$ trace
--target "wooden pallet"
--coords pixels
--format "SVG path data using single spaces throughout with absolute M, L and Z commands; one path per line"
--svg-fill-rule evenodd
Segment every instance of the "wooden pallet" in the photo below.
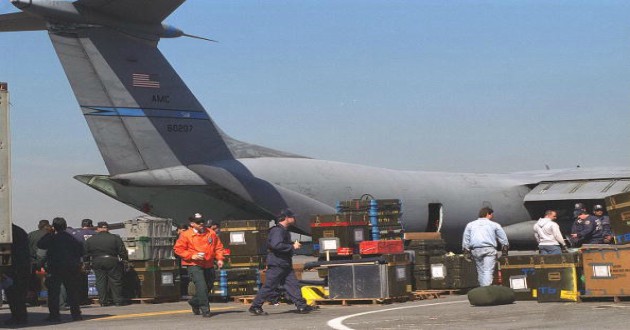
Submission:
M 405 302 L 410 300 L 410 296 L 401 296 L 403 297 L 379 298 L 375 298 L 371 299 L 365 298 L 356 299 L 358 298 L 348 299 L 320 299 L 314 300 L 315 305 L 336 305 L 347 306 L 355 304 L 390 304 L 394 302 Z
M 579 296 L 578 298 L 578 302 L 597 301 L 611 301 L 615 303 L 618 303 L 622 301 L 630 301 L 630 296 L 624 295 L 611 295 L 607 296 Z
M 416 299 L 430 299 L 439 298 L 444 295 L 450 295 L 461 294 L 462 290 L 451 289 L 447 289 L 445 290 L 419 290 L 411 292 L 411 295 L 415 296 Z

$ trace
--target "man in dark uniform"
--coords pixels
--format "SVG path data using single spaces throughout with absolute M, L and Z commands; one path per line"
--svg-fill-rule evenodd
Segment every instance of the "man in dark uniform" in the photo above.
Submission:
M 93 228 L 93 221 L 90 219 L 83 219 L 81 222 L 81 228 L 69 230 L 73 237 L 79 241 L 83 244 L 85 244 L 85 241 L 97 233 Z M 82 271 L 82 276 L 80 286 L 80 301 L 82 305 L 85 304 L 85 305 L 90 304 L 90 301 L 88 293 L 89 288 L 88 277 L 88 271 L 85 267 Z
M 597 222 L 601 223 L 602 229 L 602 243 L 606 244 L 610 244 L 613 242 L 613 238 L 611 226 L 610 219 L 607 215 L 604 215 L 604 207 L 601 205 L 595 205 L 593 208 L 593 214 Z
M 32 306 L 36 306 L 39 304 L 38 299 L 38 295 L 41 289 L 41 283 L 40 279 L 36 273 L 38 271 L 44 267 L 45 257 L 45 250 L 37 249 L 37 244 L 41 238 L 52 230 L 49 220 L 44 219 L 39 221 L 37 230 L 28 233 L 28 243 L 31 260 L 31 273 L 29 276 L 29 285 L 27 297 L 27 302 Z
M 600 220 L 593 216 L 588 214 L 587 210 L 581 210 L 580 214 L 574 224 L 574 232 L 572 232 L 571 237 L 572 241 L 576 242 L 575 246 L 580 246 L 583 244 L 599 244 L 603 243 L 603 229 Z
M 13 224 L 12 229 L 11 260 L 11 265 L 6 275 L 13 280 L 13 284 L 6 289 L 6 294 L 11 312 L 11 317 L 5 321 L 5 325 L 13 325 L 26 324 L 27 320 L 26 297 L 28 289 L 28 284 L 31 266 L 31 260 L 29 252 L 28 234 L 21 228 Z
M 81 272 L 81 259 L 83 255 L 83 246 L 71 234 L 66 231 L 67 224 L 64 218 L 57 217 L 53 219 L 53 232 L 47 234 L 39 240 L 37 247 L 48 251 L 46 255 L 48 275 L 48 300 L 49 315 L 46 320 L 52 322 L 60 322 L 59 300 L 61 285 L 65 286 L 68 296 L 68 302 L 73 321 L 82 320 L 79 302 L 79 287 Z
M 90 219 L 83 219 L 81 222 L 81 228 L 79 229 L 74 229 L 70 232 L 76 239 L 83 243 L 84 242 L 89 238 L 97 233 L 93 228 L 93 221 Z
M 292 242 L 288 228 L 295 223 L 295 218 L 293 212 L 289 209 L 283 209 L 276 221 L 277 225 L 269 230 L 268 240 L 269 252 L 267 259 L 267 266 L 266 279 L 264 284 L 256 296 L 249 310 L 253 315 L 266 315 L 262 308 L 263 303 L 270 300 L 277 295 L 276 290 L 279 284 L 284 283 L 284 287 L 287 293 L 296 306 L 298 313 L 305 314 L 314 310 L 314 308 L 308 305 L 302 296 L 300 288 L 292 266 L 292 258 L 294 250 L 299 249 L 301 245 L 299 242 Z
M 85 245 L 87 256 L 90 258 L 94 272 L 96 276 L 96 286 L 98 291 L 100 306 L 107 306 L 113 304 L 117 306 L 123 306 L 125 303 L 122 291 L 123 266 L 122 261 L 128 261 L 128 252 L 120 236 L 109 233 L 108 222 L 99 222 L 97 225 L 97 234 L 87 239 Z

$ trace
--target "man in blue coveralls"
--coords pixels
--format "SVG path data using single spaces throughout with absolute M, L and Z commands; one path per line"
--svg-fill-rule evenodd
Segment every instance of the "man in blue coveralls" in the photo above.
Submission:
M 304 314 L 311 312 L 315 309 L 308 305 L 303 297 L 296 277 L 292 265 L 292 258 L 294 250 L 299 249 L 301 245 L 299 242 L 292 242 L 288 228 L 295 223 L 294 213 L 289 209 L 283 209 L 276 221 L 277 225 L 269 230 L 268 240 L 269 252 L 267 259 L 267 266 L 266 279 L 264 284 L 256 296 L 249 310 L 253 315 L 267 315 L 262 308 L 263 303 L 278 295 L 275 291 L 279 284 L 284 283 L 284 287 L 291 300 L 294 302 L 297 308 L 297 313 Z
M 478 275 L 478 279 L 480 286 L 488 286 L 492 284 L 494 271 L 496 265 L 497 255 L 497 239 L 502 246 L 503 255 L 507 256 L 509 244 L 506 234 L 499 223 L 492 221 L 494 211 L 488 207 L 484 207 L 479 212 L 479 218 L 467 224 L 464 232 L 462 246 L 465 252 L 468 251 L 472 256 L 475 261 Z

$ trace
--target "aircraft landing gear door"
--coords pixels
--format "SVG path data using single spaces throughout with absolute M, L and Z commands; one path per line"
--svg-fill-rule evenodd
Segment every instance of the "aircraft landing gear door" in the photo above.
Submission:
M 430 203 L 428 206 L 428 220 L 426 230 L 426 232 L 440 232 L 442 226 L 443 220 L 443 207 L 441 203 Z

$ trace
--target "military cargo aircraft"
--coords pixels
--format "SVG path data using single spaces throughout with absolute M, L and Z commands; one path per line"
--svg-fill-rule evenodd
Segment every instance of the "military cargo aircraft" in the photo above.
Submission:
M 162 22 L 186 0 L 88 0 L 66 1 L 42 0 L 10 0 L 21 12 L 0 15 L 0 31 L 47 31 L 109 172 L 105 175 L 77 175 L 76 179 L 117 200 L 149 214 L 185 221 L 190 214 L 201 212 L 215 220 L 271 218 L 287 206 L 297 213 L 296 232 L 309 233 L 309 220 L 314 214 L 334 214 L 336 202 L 370 194 L 376 198 L 398 198 L 402 200 L 402 221 L 406 231 L 440 231 L 452 249 L 460 245 L 463 229 L 483 205 L 493 207 L 513 244 L 533 244 L 532 223 L 548 208 L 558 209 L 561 217 L 569 221 L 575 200 L 590 204 L 601 203 L 606 196 L 630 190 L 630 168 L 616 168 L 551 170 L 505 174 L 482 174 L 392 170 L 309 158 L 240 141 L 229 136 L 218 127 L 158 49 L 160 39 L 186 36 L 197 38 Z

